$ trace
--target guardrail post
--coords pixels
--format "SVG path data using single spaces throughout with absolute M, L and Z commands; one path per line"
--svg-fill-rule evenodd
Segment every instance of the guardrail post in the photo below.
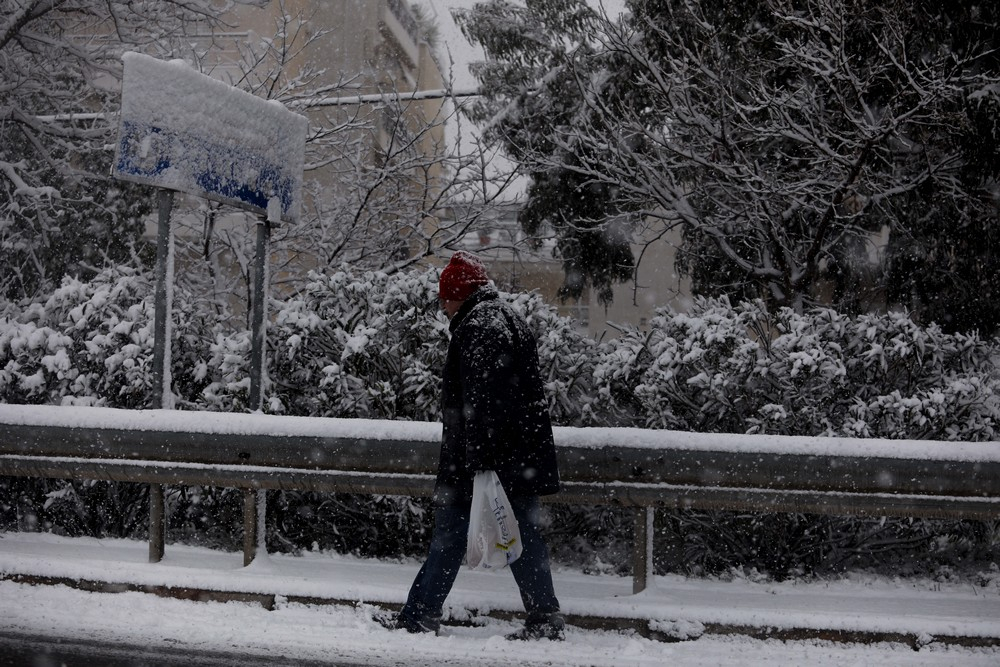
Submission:
M 244 566 L 248 566 L 254 559 L 256 554 L 257 536 L 257 506 L 256 491 L 252 489 L 242 489 L 243 499 L 243 520 L 244 528 L 243 551 L 244 556 L 243 561 Z
M 636 508 L 633 513 L 634 529 L 634 536 L 632 560 L 633 566 L 633 594 L 639 593 L 646 589 L 652 572 L 653 537 L 654 533 L 653 522 L 655 514 L 654 508 L 650 506 Z
M 243 489 L 243 515 L 244 519 L 243 562 L 244 566 L 250 565 L 256 557 L 258 550 L 263 553 L 266 548 L 264 542 L 266 534 L 264 523 L 265 517 L 266 490 Z
M 165 498 L 165 487 L 160 484 L 149 484 L 149 490 L 150 506 L 148 531 L 149 535 L 149 562 L 153 563 L 160 562 L 164 556 L 166 525 Z

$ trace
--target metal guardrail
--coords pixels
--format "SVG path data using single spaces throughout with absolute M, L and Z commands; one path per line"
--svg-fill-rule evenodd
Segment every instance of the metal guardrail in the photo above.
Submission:
M 631 429 L 555 429 L 563 491 L 545 500 L 553 502 L 627 506 L 634 509 L 633 591 L 643 591 L 651 572 L 653 516 L 657 508 L 981 519 L 1000 519 L 1000 443 L 941 443 L 695 434 Z M 0 405 L 0 475 L 137 482 L 151 485 L 150 559 L 157 562 L 163 556 L 165 529 L 163 489 L 167 484 L 233 487 L 244 490 L 244 563 L 251 562 L 258 548 L 263 518 L 259 492 L 273 489 L 417 496 L 430 495 L 438 460 L 440 426 L 431 424 L 181 412 Z

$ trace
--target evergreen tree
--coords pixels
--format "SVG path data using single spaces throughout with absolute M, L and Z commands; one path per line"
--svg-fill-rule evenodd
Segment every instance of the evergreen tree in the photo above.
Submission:
M 590 178 L 578 167 L 589 160 L 578 159 L 576 148 L 567 146 L 552 128 L 571 128 L 585 103 L 579 78 L 601 55 L 593 38 L 601 20 L 583 0 L 529 1 L 522 7 L 506 0 L 492 0 L 469 10 L 456 10 L 455 17 L 469 41 L 482 46 L 489 59 L 470 67 L 487 96 L 469 108 L 469 116 L 483 127 L 486 140 L 502 145 L 530 178 L 528 200 L 518 219 L 529 234 L 539 234 L 547 227 L 557 232 L 557 252 L 564 262 L 565 281 L 560 295 L 576 299 L 592 284 L 603 302 L 610 303 L 613 283 L 627 281 L 634 273 L 634 257 L 629 243 L 630 234 L 622 232 L 629 211 L 610 186 Z M 534 158 L 539 155 L 559 155 L 567 164 L 543 164 Z
M 968 295 L 980 291 L 990 271 L 989 253 L 976 253 L 976 260 L 954 259 L 969 251 L 947 236 L 987 238 L 987 221 L 995 216 L 996 110 L 1000 80 L 995 66 L 995 11 L 964 2 L 942 10 L 934 3 L 846 0 L 756 0 L 752 2 L 633 0 L 620 20 L 609 18 L 579 2 L 527 3 L 521 8 L 496 0 L 459 16 L 469 39 L 483 46 L 489 62 L 476 71 L 488 99 L 477 110 L 479 120 L 533 178 L 525 220 L 534 225 L 543 216 L 564 240 L 595 227 L 618 230 L 605 239 L 645 245 L 675 227 L 684 233 L 679 269 L 692 275 L 698 293 L 759 297 L 801 311 L 820 298 L 820 282 L 833 283 L 833 304 L 850 312 L 868 307 L 862 285 L 887 286 L 868 259 L 872 236 L 885 228 L 892 234 L 893 297 L 908 287 L 915 309 L 932 311 L 933 288 L 922 258 L 940 263 L 947 275 L 968 275 Z M 587 272 L 591 281 L 622 279 L 621 256 L 595 244 L 571 246 L 594 254 L 567 267 Z M 599 193 L 600 209 L 586 208 L 580 192 Z
M 112 113 L 117 110 L 122 51 L 147 50 L 166 54 L 194 24 L 210 24 L 226 4 L 205 0 L 139 2 L 80 0 L 69 2 L 0 0 L 0 242 L 5 263 L 0 275 L 0 299 L 20 299 L 43 293 L 58 285 L 64 275 L 92 276 L 105 266 L 148 259 L 151 253 L 142 243 L 141 215 L 149 210 L 151 201 L 148 191 L 114 181 L 109 176 L 116 125 Z
M 941 54 L 954 62 L 955 78 L 964 82 L 959 94 L 942 105 L 943 124 L 924 128 L 912 141 L 921 156 L 951 150 L 958 165 L 948 173 L 928 173 L 921 186 L 895 202 L 899 223 L 893 227 L 888 252 L 887 288 L 891 299 L 906 306 L 925 322 L 935 321 L 948 331 L 978 330 L 985 335 L 995 333 L 1000 325 L 1000 306 L 994 297 L 1000 290 L 1000 212 L 997 187 L 1000 174 L 1000 97 L 996 83 L 1000 77 L 1000 10 L 995 4 L 963 0 L 950 3 L 917 2 L 902 9 L 910 11 L 909 51 L 913 57 Z

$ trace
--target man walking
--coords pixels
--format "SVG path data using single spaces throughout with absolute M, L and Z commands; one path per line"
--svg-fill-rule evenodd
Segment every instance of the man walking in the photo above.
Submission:
M 414 581 L 405 604 L 391 626 L 413 632 L 438 632 L 442 609 L 465 556 L 474 474 L 483 470 L 495 470 L 504 487 L 520 529 L 523 549 L 521 557 L 510 565 L 527 614 L 525 626 L 507 639 L 563 639 L 564 622 L 553 587 L 547 550 L 538 527 L 539 496 L 555 493 L 560 488 L 552 430 L 539 370 L 536 343 L 524 319 L 503 302 L 489 281 L 484 264 L 474 255 L 461 251 L 455 253 L 439 278 L 439 301 L 450 320 L 451 340 L 444 369 L 442 392 L 443 438 L 434 495 L 435 523 L 428 557 Z

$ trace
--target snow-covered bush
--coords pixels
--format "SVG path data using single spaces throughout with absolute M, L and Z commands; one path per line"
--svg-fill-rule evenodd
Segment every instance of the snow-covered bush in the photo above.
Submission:
M 753 400 L 755 378 L 753 372 L 758 346 L 750 335 L 749 324 L 762 314 L 755 305 L 733 310 L 726 301 L 700 300 L 691 314 L 659 313 L 652 319 L 645 346 L 650 362 L 636 382 L 634 393 L 646 427 L 701 431 L 712 431 L 741 429 L 749 400 Z
M 947 335 L 934 325 L 922 328 L 900 313 L 851 318 L 823 309 L 800 315 L 788 309 L 769 314 L 760 303 L 743 303 L 734 307 L 723 299 L 698 301 L 689 313 L 659 312 L 645 332 L 627 328 L 618 339 L 602 344 L 595 362 L 593 400 L 585 406 L 605 423 L 695 431 L 982 441 L 995 439 L 1000 408 L 997 397 L 996 342 L 964 334 Z M 787 514 L 679 511 L 658 513 L 657 569 L 716 574 L 735 568 L 756 568 L 769 576 L 786 577 L 799 572 L 827 572 L 849 567 L 887 565 L 909 568 L 932 552 L 934 563 L 969 561 L 969 552 L 995 553 L 997 542 L 977 541 L 970 523 L 848 518 Z M 603 541 L 612 553 L 628 548 L 597 528 L 590 542 Z
M 195 406 L 202 402 L 208 409 L 225 412 L 245 412 L 249 407 L 249 398 L 251 379 L 251 361 L 252 339 L 249 331 L 239 331 L 223 333 L 217 330 L 213 342 L 209 345 L 210 357 L 199 363 L 197 377 L 211 380 L 203 390 L 201 397 L 191 397 Z
M 15 316 L 0 323 L 0 401 L 17 403 L 94 405 L 127 408 L 148 407 L 153 341 L 153 306 L 151 285 L 143 274 L 124 268 L 104 271 L 87 283 L 69 277 L 43 302 L 31 305 Z
M 824 308 L 800 315 L 787 308 L 769 314 L 760 302 L 732 306 L 724 299 L 700 299 L 688 314 L 662 310 L 650 321 L 649 332 L 628 330 L 618 339 L 601 346 L 594 373 L 595 397 L 588 406 L 616 424 L 695 431 L 982 441 L 995 439 L 1000 400 L 993 359 L 997 344 L 970 334 L 945 334 L 935 325 L 920 328 L 902 313 L 848 317 Z
M 782 413 L 764 406 L 748 421 L 764 432 L 869 437 L 980 441 L 993 439 L 1000 406 L 996 392 L 997 384 L 991 359 L 996 345 L 973 334 L 945 334 L 935 325 L 920 327 L 902 313 L 849 318 L 829 310 L 820 310 L 801 316 L 783 309 L 771 321 L 776 334 L 759 368 L 776 383 L 785 397 Z
M 786 308 L 770 314 L 760 302 L 734 305 L 723 299 L 700 299 L 687 314 L 659 310 L 646 331 L 626 328 L 619 337 L 599 344 L 579 333 L 570 319 L 558 316 L 536 293 L 506 296 L 525 317 L 539 342 L 539 355 L 553 419 L 561 425 L 612 425 L 704 431 L 982 441 L 995 438 L 1000 405 L 993 361 L 997 343 L 969 334 L 946 334 L 934 325 L 920 327 L 901 313 L 847 317 L 825 308 L 800 315 Z M 448 322 L 436 305 L 437 271 L 353 274 L 346 269 L 326 275 L 316 274 L 301 293 L 272 305 L 264 411 L 297 415 L 432 420 L 438 419 L 439 375 L 447 348 Z M 44 300 L 0 321 L 0 401 L 141 408 L 149 405 L 153 335 L 152 283 L 146 275 L 123 268 L 103 273 L 86 283 L 70 278 Z M 229 313 L 203 313 L 194 298 L 182 292 L 175 295 L 172 335 L 174 393 L 181 408 L 235 411 L 246 409 L 249 390 L 250 333 L 233 327 Z
M 356 276 L 345 269 L 329 275 L 313 274 L 303 293 L 279 305 L 270 335 L 273 344 L 270 394 L 273 407 L 290 414 L 319 416 L 419 420 L 436 420 L 438 415 L 439 374 L 447 347 L 448 322 L 437 306 L 437 272 L 385 274 L 371 271 Z
M 86 283 L 68 276 L 49 297 L 10 314 L 0 322 L 0 402 L 100 406 L 132 409 L 151 408 L 152 362 L 154 339 L 154 286 L 151 276 L 126 267 L 105 270 Z M 217 315 L 199 312 L 194 299 L 175 288 L 171 327 L 173 391 L 182 407 L 204 408 L 196 393 L 201 389 L 211 333 L 229 319 L 226 313 Z
M 437 303 L 437 270 L 390 274 L 369 271 L 356 275 L 346 268 L 328 275 L 315 273 L 300 294 L 283 302 L 274 302 L 275 314 L 268 332 L 270 344 L 265 411 L 297 415 L 434 421 L 439 418 L 440 373 L 448 347 L 448 322 Z M 566 424 L 579 423 L 590 394 L 595 344 L 577 331 L 572 320 L 560 316 L 536 294 L 505 295 L 512 307 L 524 316 L 539 342 L 539 354 L 554 421 Z M 249 386 L 249 333 L 241 331 L 217 336 L 211 347 L 212 355 L 202 366 L 212 381 L 203 392 L 203 401 L 213 409 L 226 410 L 242 409 Z

